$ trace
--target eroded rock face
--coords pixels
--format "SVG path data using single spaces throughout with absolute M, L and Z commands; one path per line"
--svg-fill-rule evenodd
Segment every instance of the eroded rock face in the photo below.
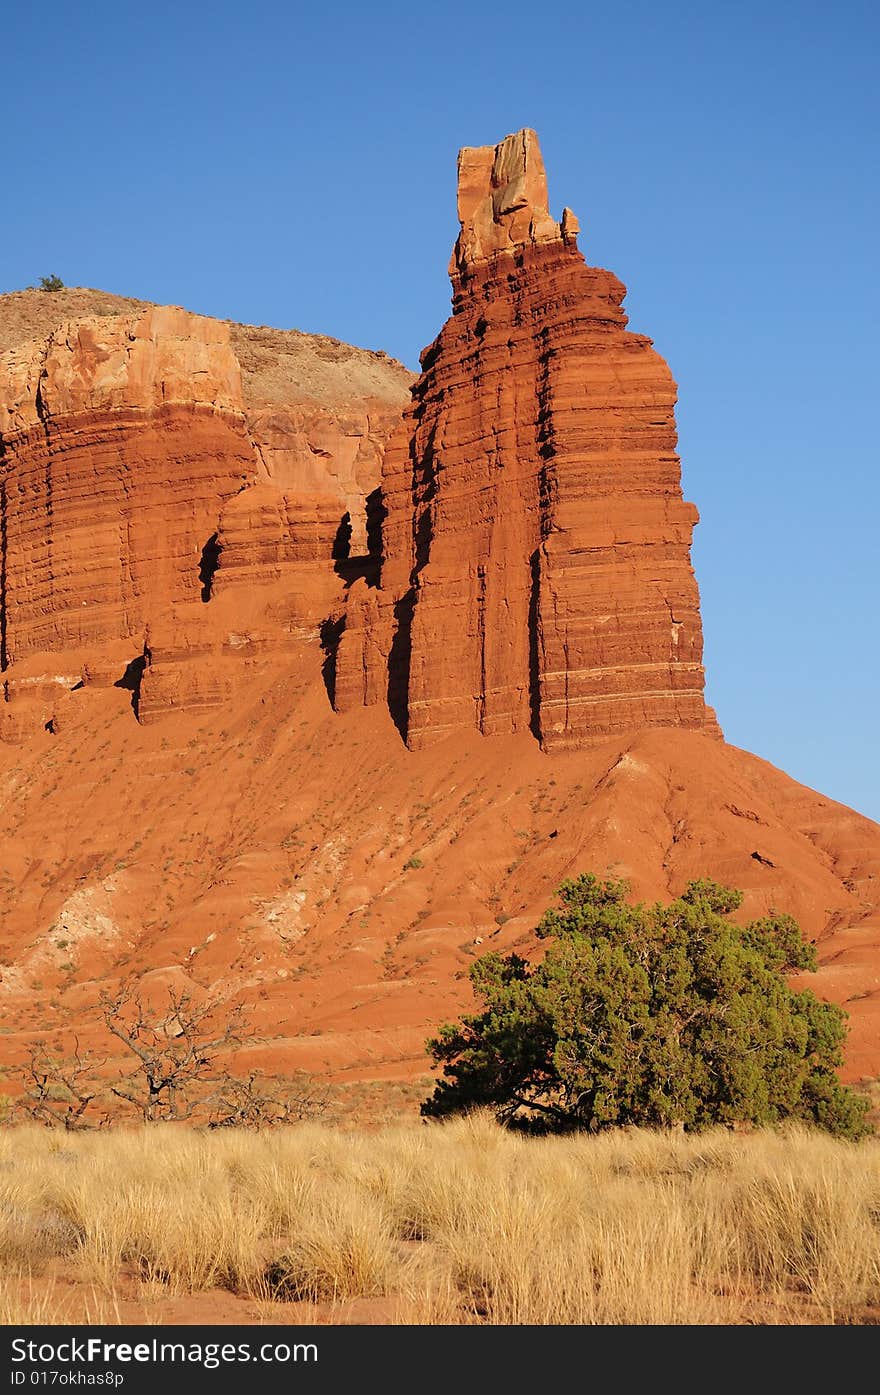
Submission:
M 16 740 L 33 728 L 61 723 L 63 700 L 81 684 L 137 682 L 132 705 L 141 721 L 172 707 L 218 705 L 227 700 L 244 659 L 289 648 L 291 636 L 307 627 L 317 647 L 320 622 L 341 593 L 348 559 L 367 554 L 366 499 L 378 484 L 383 443 L 408 394 L 409 375 L 391 359 L 313 336 L 235 326 L 173 308 L 115 301 L 98 293 L 65 290 L 58 297 L 17 292 L 0 303 L 0 308 L 0 466 L 0 673 L 0 736 Z
M 385 688 L 396 722 L 414 748 L 466 726 L 493 735 L 530 729 L 546 748 L 574 747 L 648 724 L 718 730 L 705 698 L 698 590 L 688 554 L 697 510 L 682 499 L 674 413 L 676 384 L 648 338 L 626 331 L 623 285 L 609 272 L 588 267 L 576 245 L 577 220 L 567 209 L 560 225 L 549 216 L 543 165 L 534 132 L 524 130 L 495 146 L 463 150 L 459 158 L 459 236 L 452 259 L 453 314 L 428 350 L 405 422 L 386 451 L 383 476 L 384 530 L 380 596 L 368 599 L 353 589 L 337 665 L 337 696 L 341 706 Z M 369 674 L 379 653 L 387 681 Z
M 2 423 L 3 669 L 39 653 L 86 649 L 139 634 L 154 608 L 197 597 L 200 555 L 224 500 L 235 494 L 254 471 L 242 408 L 240 374 L 225 326 L 178 310 L 156 307 L 130 317 L 88 319 L 61 325 L 44 343 L 33 342 L 0 356 L 0 419 Z
M 525 129 L 507 137 L 496 146 L 466 147 L 460 151 L 458 162 L 458 213 L 461 229 L 450 261 L 450 274 L 455 281 L 456 275 L 485 262 L 500 251 L 514 251 L 524 246 L 559 241 L 562 227 L 549 216 L 546 174 L 537 138 L 533 131 Z
M 562 879 L 587 871 L 628 877 L 638 898 L 666 898 L 703 875 L 745 890 L 744 916 L 789 910 L 816 941 L 822 970 L 810 985 L 852 1012 L 847 1075 L 876 1076 L 880 1060 L 880 828 L 721 740 L 702 698 L 698 599 L 687 553 L 696 511 L 681 501 L 670 374 L 646 339 L 626 332 L 620 282 L 582 262 L 573 214 L 551 220 L 537 144 L 529 132 L 461 157 L 461 233 L 453 261 L 454 314 L 424 358 L 424 373 L 382 469 L 383 442 L 410 396 L 408 373 L 388 358 L 315 335 L 217 323 L 82 289 L 0 296 L 0 483 L 2 487 L 0 735 L 0 1063 L 14 1092 L 34 1042 L 78 1042 L 123 1067 L 102 1025 L 98 997 L 134 976 L 150 1001 L 162 1002 L 167 985 L 247 1003 L 261 1042 L 247 1062 L 279 1076 L 303 1069 L 335 1081 L 413 1079 L 427 1070 L 424 1042 L 442 1022 L 474 1010 L 466 973 L 477 952 L 536 952 L 534 928 Z

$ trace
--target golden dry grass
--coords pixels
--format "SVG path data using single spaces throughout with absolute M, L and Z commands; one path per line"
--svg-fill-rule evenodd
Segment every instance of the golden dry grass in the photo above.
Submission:
M 0 1133 L 0 1321 L 69 1321 L 69 1298 L 52 1293 L 58 1265 L 89 1297 L 84 1308 L 98 1320 L 112 1318 L 117 1284 L 133 1281 L 146 1304 L 155 1293 L 183 1295 L 223 1290 L 266 1304 L 305 1302 L 330 1315 L 348 1300 L 376 1300 L 381 1321 L 605 1324 L 869 1321 L 880 1316 L 880 1141 L 847 1144 L 804 1130 L 736 1135 L 720 1130 L 695 1137 L 624 1130 L 593 1137 L 533 1140 L 507 1134 L 482 1115 L 447 1124 L 356 1134 L 313 1124 L 264 1133 L 198 1133 L 170 1127 L 65 1136 L 29 1126 Z

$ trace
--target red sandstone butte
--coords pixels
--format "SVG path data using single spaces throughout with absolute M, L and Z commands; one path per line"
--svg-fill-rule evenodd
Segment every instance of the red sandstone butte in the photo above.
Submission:
M 672 377 L 645 337 L 627 332 L 619 281 L 583 263 L 573 213 L 552 219 L 536 137 L 528 131 L 460 155 L 459 236 L 452 259 L 453 315 L 427 352 L 418 382 L 386 356 L 292 331 L 240 326 L 82 289 L 0 296 L 0 1051 L 8 1091 L 33 1041 L 112 1048 L 99 1028 L 98 994 L 135 974 L 148 1000 L 170 983 L 248 1003 L 259 1035 L 246 1064 L 279 1074 L 303 1068 L 337 1083 L 416 1078 L 426 1071 L 425 1037 L 473 1003 L 465 973 L 479 952 L 535 949 L 534 927 L 561 880 L 586 870 L 629 877 L 635 896 L 667 898 L 701 875 L 744 889 L 743 916 L 786 909 L 816 942 L 821 969 L 809 984 L 851 1012 L 847 1077 L 880 1072 L 880 827 L 724 741 L 704 700 L 698 596 L 688 553 L 696 511 L 681 498 Z
M 645 725 L 719 731 L 705 700 L 699 597 L 688 551 L 698 511 L 682 499 L 674 413 L 677 386 L 648 338 L 626 331 L 623 285 L 611 273 L 588 267 L 576 244 L 577 221 L 567 209 L 560 225 L 550 217 L 543 163 L 535 133 L 524 130 L 494 146 L 463 150 L 459 157 L 458 209 L 461 229 L 451 261 L 454 312 L 424 356 L 406 419 L 386 452 L 383 470 L 384 542 L 380 596 L 352 595 L 337 665 L 337 703 L 370 701 L 383 690 L 372 669 L 384 665 L 395 718 L 413 749 L 467 726 L 491 735 L 531 730 L 546 750 L 572 748 Z

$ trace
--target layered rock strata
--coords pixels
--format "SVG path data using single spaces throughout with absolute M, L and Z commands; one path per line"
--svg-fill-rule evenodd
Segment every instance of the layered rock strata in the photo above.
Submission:
M 224 500 L 234 495 L 253 473 L 253 457 L 242 413 L 240 375 L 224 326 L 178 311 L 158 308 L 133 318 L 85 320 L 62 326 L 43 344 L 33 342 L 5 355 L 0 380 L 0 427 L 3 443 L 3 668 L 36 652 L 91 648 L 141 632 L 153 605 L 199 597 L 199 560 Z
M 688 551 L 698 511 L 682 499 L 674 413 L 676 383 L 648 338 L 626 331 L 623 284 L 609 272 L 588 267 L 576 246 L 577 219 L 566 209 L 559 224 L 548 215 L 546 177 L 534 132 L 522 131 L 493 147 L 462 150 L 459 159 L 459 236 L 452 258 L 453 314 L 426 352 L 405 421 L 386 452 L 383 470 L 383 561 L 379 594 L 353 587 L 336 662 L 337 705 L 386 699 L 409 745 L 416 748 L 466 726 L 493 735 L 530 729 L 546 748 L 572 747 L 649 724 L 718 730 L 705 700 L 699 597 Z
M 20 1091 L 35 1043 L 66 1055 L 77 1044 L 124 1070 L 101 1021 L 100 996 L 135 978 L 147 1002 L 164 1003 L 167 987 L 247 1003 L 258 1036 L 239 1064 L 289 1079 L 304 1069 L 375 1106 L 379 1081 L 406 1081 L 406 1109 L 427 1092 L 424 1042 L 442 1023 L 474 1009 L 466 971 L 480 952 L 535 952 L 534 928 L 562 880 L 586 871 L 629 877 L 635 897 L 664 899 L 703 875 L 745 890 L 744 917 L 786 909 L 816 941 L 821 973 L 809 985 L 853 1014 L 845 1068 L 850 1079 L 880 1071 L 880 828 L 720 739 L 701 698 L 697 599 L 686 552 L 694 517 L 680 501 L 670 376 L 645 339 L 625 333 L 619 282 L 582 264 L 572 215 L 551 219 L 535 141 L 527 134 L 461 157 L 461 234 L 452 263 L 456 310 L 434 346 L 380 483 L 383 442 L 410 391 L 407 372 L 387 358 L 314 335 L 209 322 L 83 289 L 0 296 L 3 657 L 0 740 L 0 1060 L 10 1092 Z M 387 707 L 415 746 L 454 731 L 428 750 L 405 749 Z M 592 745 L 617 720 L 640 726 Z M 381 587 L 369 568 L 384 549 Z
M 285 649 L 306 628 L 317 646 L 320 623 L 350 577 L 367 568 L 367 499 L 378 484 L 382 445 L 407 393 L 408 374 L 388 357 L 309 336 L 230 325 L 173 308 L 120 301 L 86 292 L 4 296 L 0 317 L 7 348 L 0 356 L 0 709 L 0 736 L 15 739 L 39 725 L 57 727 L 68 695 L 83 685 L 111 682 L 132 688 L 132 704 L 141 721 L 172 706 L 199 708 L 227 700 L 235 659 Z M 98 309 L 46 328 L 66 304 L 74 311 Z

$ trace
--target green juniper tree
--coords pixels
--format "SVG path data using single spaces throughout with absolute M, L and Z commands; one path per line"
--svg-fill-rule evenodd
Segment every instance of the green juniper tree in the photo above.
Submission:
M 502 1122 L 557 1130 L 629 1124 L 697 1129 L 714 1123 L 772 1125 L 794 1117 L 853 1140 L 866 1132 L 866 1101 L 836 1077 L 846 1033 L 846 1012 L 806 991 L 792 991 L 784 976 L 817 968 L 816 954 L 791 917 L 775 913 L 741 926 L 728 917 L 741 903 L 743 894 L 705 880 L 693 882 L 670 904 L 627 904 L 627 883 L 585 874 L 559 887 L 560 906 L 545 913 L 536 933 L 551 943 L 542 962 L 534 966 L 516 954 L 484 956 L 473 964 L 470 978 L 483 1010 L 443 1029 L 427 1046 L 445 1074 L 421 1112 L 434 1117 L 482 1105 L 494 1108 Z

